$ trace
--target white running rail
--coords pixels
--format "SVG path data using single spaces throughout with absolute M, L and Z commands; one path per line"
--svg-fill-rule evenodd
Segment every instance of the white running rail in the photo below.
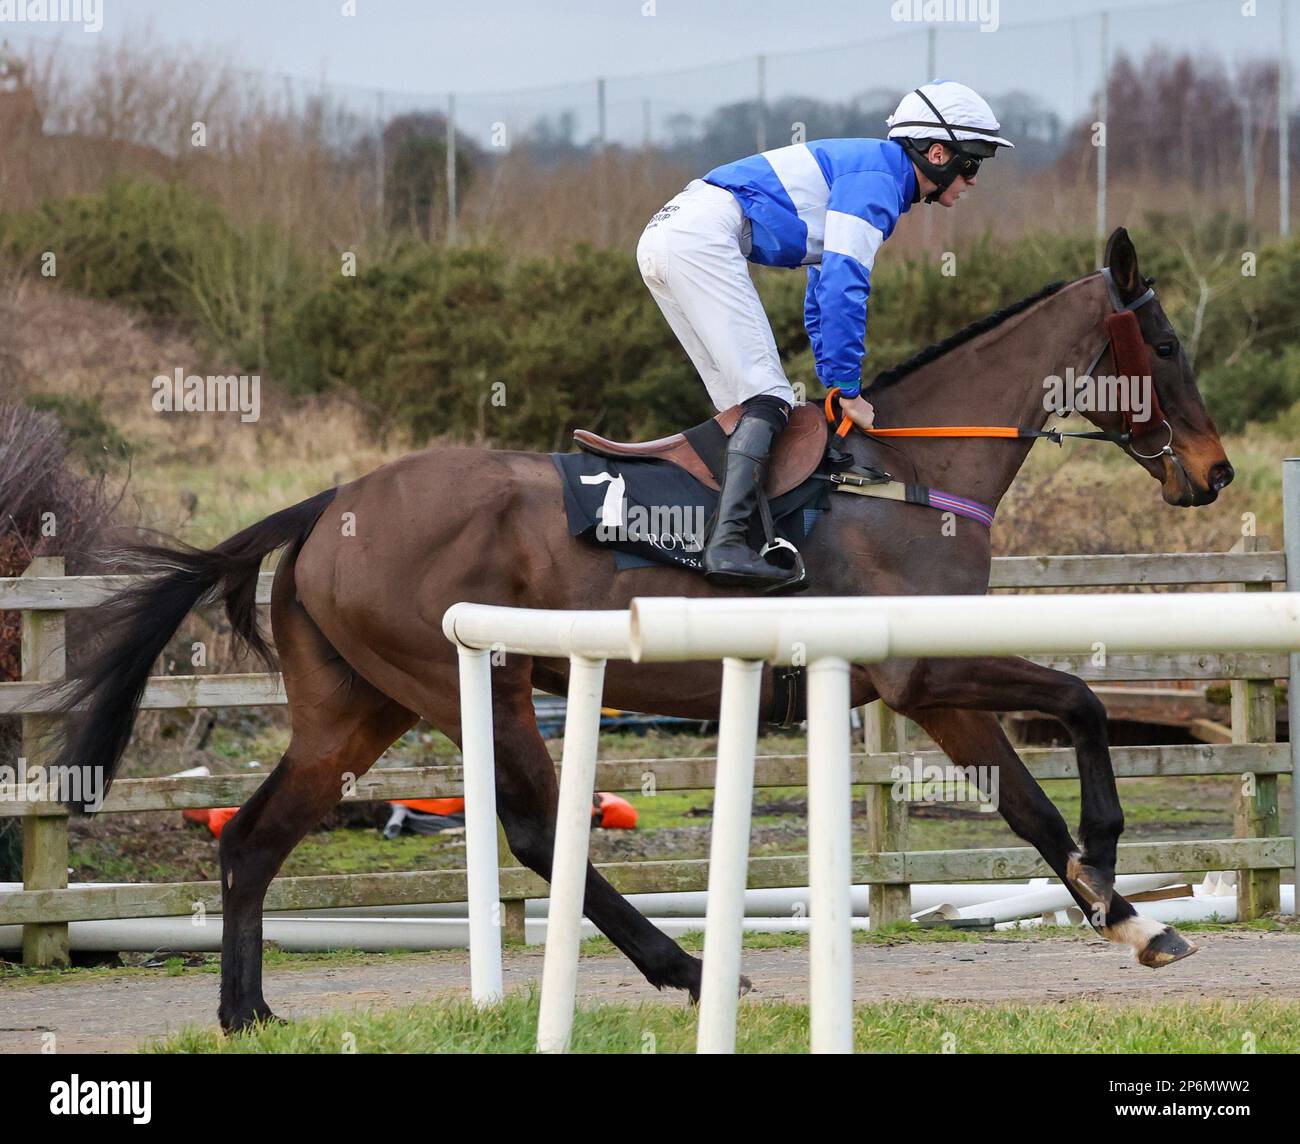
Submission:
M 538 1035 L 540 1051 L 564 1052 L 571 1033 L 604 666 L 609 658 L 644 662 L 723 661 L 723 673 L 698 1052 L 733 1052 L 762 663 L 799 664 L 808 668 L 808 735 L 811 1045 L 815 1053 L 852 1051 L 851 883 L 849 665 L 897 656 L 1055 653 L 1059 654 L 1262 651 L 1300 653 L 1300 591 L 1266 593 L 1074 594 L 1069 595 L 839 598 L 638 598 L 627 612 L 548 612 L 459 603 L 445 613 L 444 631 L 460 648 L 472 991 L 478 1003 L 501 996 L 491 716 L 491 656 L 510 652 L 570 658 L 571 672 Z

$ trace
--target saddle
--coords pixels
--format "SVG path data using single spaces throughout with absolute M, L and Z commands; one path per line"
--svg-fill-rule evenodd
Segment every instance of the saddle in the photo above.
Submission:
M 738 404 L 690 429 L 648 442 L 636 443 L 614 442 L 584 429 L 574 430 L 573 439 L 584 452 L 611 458 L 666 461 L 682 469 L 713 491 L 719 491 L 728 438 L 740 420 L 741 408 Z M 777 497 L 791 491 L 810 478 L 819 467 L 827 452 L 828 424 L 820 406 L 812 404 L 793 406 L 787 427 L 778 439 L 769 467 L 765 487 L 768 497 Z

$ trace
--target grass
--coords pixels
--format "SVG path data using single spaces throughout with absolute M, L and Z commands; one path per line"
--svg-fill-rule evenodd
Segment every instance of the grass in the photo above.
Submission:
M 978 1004 L 914 1001 L 867 1004 L 855 1006 L 855 1047 L 858 1052 L 891 1053 L 1240 1053 L 1248 1046 L 1260 1053 L 1300 1052 L 1300 1001 L 1260 1000 L 1120 1006 L 1078 1001 L 1057 1005 Z M 537 994 L 530 991 L 511 994 L 501 1005 L 481 1010 L 463 999 L 399 1009 L 337 1013 L 284 1025 L 268 1026 L 227 1038 L 212 1030 L 192 1028 L 148 1046 L 150 1053 L 531 1053 L 537 1022 Z M 571 1051 L 582 1053 L 693 1053 L 697 1015 L 690 1008 L 656 1004 L 610 1004 L 580 1006 L 575 1016 Z M 740 1052 L 795 1053 L 808 1051 L 808 1011 L 803 1004 L 750 1002 L 740 1006 L 736 1048 Z

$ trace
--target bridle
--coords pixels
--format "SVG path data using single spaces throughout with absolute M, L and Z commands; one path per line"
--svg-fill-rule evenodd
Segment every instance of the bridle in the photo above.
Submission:
M 1139 420 L 1128 407 L 1122 410 L 1123 428 L 1119 433 L 1107 430 L 1065 431 L 1058 428 L 1030 429 L 1012 426 L 924 426 L 859 430 L 869 436 L 880 438 L 917 437 L 942 438 L 996 438 L 1027 439 L 1048 438 L 1062 446 L 1064 438 L 1108 441 L 1127 447 L 1136 458 L 1151 459 L 1165 455 L 1177 459 L 1172 449 L 1173 431 L 1162 409 L 1152 380 L 1148 415 Z M 1109 268 L 1103 267 L 1100 272 L 1106 285 L 1113 310 L 1105 319 L 1106 339 L 1085 372 L 1090 377 L 1108 350 L 1112 351 L 1116 374 L 1131 377 L 1150 377 L 1150 352 L 1142 336 L 1136 311 L 1156 298 L 1151 279 L 1147 279 L 1145 292 L 1127 304 L 1122 300 Z M 1156 425 L 1157 418 L 1166 429 L 1168 438 L 1164 446 L 1151 455 L 1139 453 L 1133 446 L 1133 439 Z M 836 426 L 835 435 L 843 439 L 854 426 L 850 418 L 835 410 L 840 390 L 836 387 L 829 391 L 825 400 L 825 411 L 828 421 Z
M 1136 311 L 1156 297 L 1152 281 L 1147 279 L 1145 292 L 1129 303 L 1123 303 L 1109 267 L 1103 267 L 1100 272 L 1107 287 L 1113 311 L 1106 319 L 1107 339 L 1085 372 L 1091 377 L 1107 350 L 1111 350 L 1117 375 L 1133 377 L 1151 376 L 1150 406 L 1140 428 L 1131 408 L 1122 409 L 1124 432 L 1115 436 L 1117 442 L 1127 446 L 1134 456 L 1144 459 L 1152 459 L 1165 455 L 1175 457 L 1172 449 L 1173 431 L 1160 405 L 1153 375 L 1148 374 L 1150 362 L 1148 348 L 1141 334 Z M 1167 441 L 1157 452 L 1148 455 L 1138 452 L 1132 443 L 1134 436 L 1144 432 L 1154 424 L 1158 416 L 1167 433 Z

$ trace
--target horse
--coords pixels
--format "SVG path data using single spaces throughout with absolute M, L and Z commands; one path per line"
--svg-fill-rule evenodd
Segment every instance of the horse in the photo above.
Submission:
M 547 609 L 625 609 L 634 596 L 735 596 L 680 567 L 641 567 L 614 573 L 609 553 L 574 540 L 567 529 L 559 473 L 547 454 L 434 446 L 275 513 L 210 549 L 153 545 L 136 549 L 146 575 L 102 606 L 103 640 L 61 695 L 70 719 L 56 765 L 92 769 L 108 785 L 125 748 L 151 668 L 187 614 L 201 603 L 223 602 L 235 633 L 251 651 L 272 663 L 257 617 L 255 591 L 262 558 L 281 548 L 270 603 L 271 628 L 289 705 L 292 738 L 274 770 L 226 826 L 219 841 L 223 923 L 219 1022 L 229 1032 L 275 1018 L 262 988 L 262 912 L 266 889 L 291 851 L 395 740 L 422 719 L 460 743 L 456 653 L 440 629 L 445 610 L 458 601 Z M 1114 888 L 1117 841 L 1125 824 L 1110 759 L 1105 707 L 1081 678 L 1013 657 L 966 658 L 896 658 L 852 669 L 852 704 L 883 703 L 920 724 L 956 765 L 999 766 L 1000 812 L 1013 832 L 1036 848 L 1107 940 L 1131 947 L 1144 966 L 1165 966 L 1197 949 L 1171 927 L 1145 919 Z M 1123 413 L 1097 409 L 1085 415 L 1156 480 L 1164 502 L 1181 508 L 1211 503 L 1234 474 L 1174 330 L 1140 268 L 1130 235 L 1121 227 L 1107 241 L 1103 270 L 1050 287 L 982 319 L 879 376 L 866 391 L 881 426 L 954 425 L 976 408 L 988 420 L 1034 432 L 1047 424 L 1044 378 L 1114 363 L 1104 327 L 1108 316 L 1133 304 L 1164 422 L 1125 436 Z M 988 527 L 891 500 L 841 495 L 803 545 L 811 594 L 843 596 L 987 593 L 992 562 Z M 536 724 L 531 692 L 565 693 L 568 662 L 512 655 L 493 671 L 497 806 L 510 849 L 523 865 L 549 879 L 557 799 L 556 770 Z M 855 432 L 840 443 L 856 462 L 997 506 L 1035 443 L 1029 432 L 1014 439 L 879 438 Z M 651 924 L 589 864 L 583 910 L 654 986 L 699 994 L 702 963 Z M 722 681 L 719 664 L 653 665 L 608 664 L 605 701 L 622 708 L 704 720 L 716 718 Z M 1076 753 L 1082 796 L 1077 840 L 1006 738 L 996 713 L 1028 709 L 1046 713 L 1065 725 Z M 774 684 L 764 675 L 764 710 Z

